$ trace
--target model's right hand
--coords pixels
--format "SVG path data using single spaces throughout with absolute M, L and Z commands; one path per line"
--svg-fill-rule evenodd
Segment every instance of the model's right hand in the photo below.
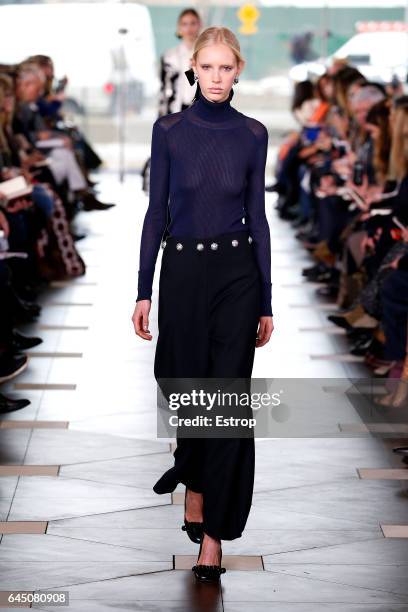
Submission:
M 136 335 L 137 335 L 146 340 L 152 340 L 152 336 L 149 332 L 149 314 L 151 306 L 151 301 L 147 299 L 136 302 L 135 309 L 132 318 L 133 323 Z

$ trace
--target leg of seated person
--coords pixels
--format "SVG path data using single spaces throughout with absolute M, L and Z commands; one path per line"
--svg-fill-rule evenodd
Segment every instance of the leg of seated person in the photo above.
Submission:
M 51 151 L 48 156 L 51 163 L 51 170 L 58 184 L 62 183 L 65 178 L 71 191 L 78 191 L 87 189 L 87 183 L 73 152 L 68 149 L 58 148 Z
M 0 353 L 5 351 L 10 346 L 12 338 L 12 309 L 10 301 L 7 298 L 7 293 L 9 290 L 9 285 L 11 276 L 10 271 L 7 265 L 4 261 L 0 261 L 0 301 L 1 305 L 0 324 Z
M 385 359 L 392 361 L 404 360 L 406 354 L 407 336 L 408 294 L 408 271 L 396 270 L 389 274 L 382 285 L 381 294 L 383 310 L 383 323 L 386 337 L 386 341 L 384 355 Z
M 34 203 L 42 212 L 46 218 L 52 217 L 51 216 L 54 208 L 53 199 L 50 194 L 43 185 L 39 184 L 34 184 L 33 189 L 32 198 Z

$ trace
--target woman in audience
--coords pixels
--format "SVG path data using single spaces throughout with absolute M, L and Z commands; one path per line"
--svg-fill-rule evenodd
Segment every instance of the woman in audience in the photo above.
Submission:
M 45 75 L 37 64 L 33 62 L 25 62 L 19 66 L 16 82 L 16 94 L 17 102 L 13 122 L 14 133 L 23 135 L 35 151 L 41 149 L 49 162 L 51 171 L 58 186 L 66 182 L 71 193 L 76 201 L 81 201 L 85 210 L 106 210 L 114 205 L 100 203 L 91 191 L 74 153 L 72 142 L 68 136 L 48 129 L 40 113 L 36 102 L 43 93 L 46 81 Z
M 61 280 L 85 274 L 84 264 L 76 250 L 69 229 L 63 204 L 50 185 L 34 181 L 39 179 L 34 175 L 35 167 L 30 167 L 26 159 L 21 163 L 20 150 L 16 148 L 16 141 L 11 139 L 12 135 L 10 129 L 13 116 L 13 98 L 10 81 L 4 76 L 0 81 L 0 144 L 3 154 L 2 178 L 9 178 L 21 174 L 32 187 L 31 199 L 33 204 L 30 210 L 17 212 L 8 208 L 6 209 L 12 229 L 10 239 L 10 249 L 17 251 L 26 251 L 29 255 L 28 259 L 11 261 L 10 266 L 20 268 L 20 273 L 15 276 L 23 287 L 36 277 L 34 269 L 36 267 L 42 279 Z M 10 165 L 13 160 L 16 166 Z

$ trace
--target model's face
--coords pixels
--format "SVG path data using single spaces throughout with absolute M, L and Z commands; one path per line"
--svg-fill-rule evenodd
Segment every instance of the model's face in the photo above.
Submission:
M 227 45 L 221 43 L 208 46 L 201 49 L 198 53 L 196 61 L 192 60 L 192 67 L 197 75 L 201 91 L 204 96 L 211 101 L 220 102 L 227 99 L 233 84 L 234 78 L 239 75 L 245 65 L 243 61 L 238 63 L 235 54 Z
M 178 31 L 183 40 L 194 41 L 198 37 L 201 26 L 201 22 L 195 15 L 191 14 L 186 14 L 179 20 L 178 27 Z

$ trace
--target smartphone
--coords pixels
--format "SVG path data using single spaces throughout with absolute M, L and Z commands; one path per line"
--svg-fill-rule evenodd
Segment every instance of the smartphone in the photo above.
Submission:
M 356 186 L 360 186 L 363 184 L 364 170 L 364 164 L 360 161 L 356 161 L 353 168 L 353 182 Z

